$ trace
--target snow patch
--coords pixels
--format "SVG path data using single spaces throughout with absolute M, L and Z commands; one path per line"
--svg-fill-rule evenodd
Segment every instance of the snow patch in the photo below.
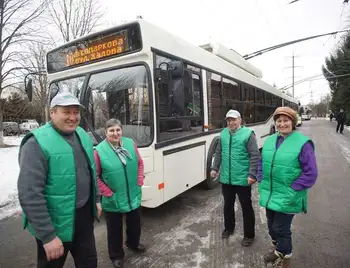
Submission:
M 209 257 L 206 252 L 210 247 L 210 240 L 213 230 L 202 231 L 198 231 L 197 226 L 205 224 L 212 221 L 211 213 L 219 207 L 221 203 L 218 197 L 211 197 L 200 209 L 194 210 L 194 213 L 190 213 L 180 221 L 177 226 L 168 231 L 160 233 L 155 237 L 154 245 L 149 248 L 147 252 L 153 252 L 165 256 L 171 255 L 180 250 L 184 251 L 180 259 L 172 260 L 172 266 L 177 268 L 188 267 L 188 262 L 191 262 L 191 267 L 202 267 L 207 262 Z M 147 260 L 143 255 L 133 261 L 133 264 L 137 263 L 141 268 Z
M 17 183 L 18 175 L 19 171 L 18 158 L 18 153 L 19 147 L 9 147 L 5 148 L 0 148 L 0 220 L 15 215 L 21 211 L 18 200 Z M 20 140 L 12 137 L 5 137 L 5 143 L 9 145 L 10 141 L 13 145 L 19 144 Z
M 336 140 L 340 148 L 340 150 L 344 157 L 350 165 L 350 143 L 348 139 L 342 135 L 333 133 L 332 136 L 333 136 L 333 140 Z
M 7 136 L 5 137 L 4 138 L 4 142 L 6 145 L 19 146 L 23 138 L 23 136 Z
M 241 264 L 237 263 L 239 264 L 235 264 L 231 267 L 234 268 L 244 268 L 244 266 L 245 265 Z

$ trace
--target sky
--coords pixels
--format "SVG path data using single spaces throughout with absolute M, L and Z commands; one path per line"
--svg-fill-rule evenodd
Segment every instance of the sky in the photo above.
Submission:
M 271 46 L 300 38 L 341 30 L 350 27 L 350 20 L 347 24 L 349 6 L 343 4 L 343 0 L 301 0 L 288 6 L 289 0 L 220 0 L 213 1 L 205 0 L 178 0 L 174 1 L 162 0 L 132 0 L 126 1 L 104 0 L 101 7 L 107 10 L 99 29 L 110 27 L 121 22 L 135 19 L 137 15 L 194 44 L 199 45 L 211 42 L 217 42 L 235 50 L 242 55 Z M 291 84 L 292 70 L 292 59 L 293 51 L 295 56 L 295 66 L 302 66 L 295 68 L 295 81 L 322 73 L 321 68 L 325 58 L 333 51 L 340 37 L 340 34 L 336 38 L 332 36 L 320 38 L 290 46 L 270 52 L 249 60 L 254 65 L 263 71 L 263 80 L 271 84 L 275 82 L 278 88 Z M 307 104 L 311 101 L 317 101 L 329 92 L 328 82 L 322 79 L 300 84 L 295 87 L 295 96 L 300 98 L 302 104 Z

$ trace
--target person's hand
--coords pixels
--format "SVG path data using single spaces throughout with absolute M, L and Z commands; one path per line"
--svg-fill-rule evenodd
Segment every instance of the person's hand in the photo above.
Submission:
M 248 178 L 248 183 L 249 185 L 253 185 L 257 180 L 253 178 L 249 177 Z
M 210 174 L 211 178 L 213 178 L 217 177 L 217 171 L 213 170 L 211 170 Z
M 97 216 L 99 219 L 102 213 L 102 208 L 101 203 L 96 203 L 97 215 Z
M 53 240 L 43 245 L 47 258 L 48 261 L 59 259 L 64 253 L 64 247 L 62 242 L 59 237 L 55 237 Z

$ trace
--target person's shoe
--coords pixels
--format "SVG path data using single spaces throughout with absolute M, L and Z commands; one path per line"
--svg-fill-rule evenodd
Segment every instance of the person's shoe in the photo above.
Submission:
M 292 259 L 284 257 L 282 258 L 278 258 L 273 265 L 273 268 L 290 268 L 290 264 L 291 260 Z
M 112 264 L 114 268 L 123 268 L 124 264 L 124 260 L 115 260 L 111 262 L 113 263 Z
M 280 256 L 282 257 L 284 256 L 282 256 L 275 250 L 269 252 L 263 256 L 265 263 L 274 263 Z
M 128 245 L 126 245 L 128 248 L 136 253 L 144 253 L 146 251 L 146 247 L 142 244 L 140 244 L 136 247 L 132 247 Z
M 246 238 L 246 237 L 241 241 L 241 245 L 243 246 L 247 246 L 245 247 L 251 246 L 254 240 L 254 238 Z
M 229 238 L 229 235 L 230 237 L 233 233 L 233 231 L 224 230 L 222 233 L 222 238 L 225 239 Z

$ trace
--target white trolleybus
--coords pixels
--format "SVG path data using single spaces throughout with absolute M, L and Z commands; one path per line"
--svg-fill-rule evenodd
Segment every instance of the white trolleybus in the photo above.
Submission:
M 58 90 L 68 90 L 76 94 L 86 108 L 82 117 L 82 127 L 88 131 L 97 145 L 105 138 L 103 128 L 107 119 L 114 118 L 121 120 L 123 127 L 123 135 L 131 138 L 136 142 L 144 161 L 145 183 L 142 189 L 142 206 L 152 208 L 157 207 L 201 182 L 209 189 L 214 188 L 219 180 L 210 178 L 209 173 L 220 131 L 225 127 L 225 113 L 230 109 L 235 109 L 241 112 L 245 124 L 254 130 L 260 148 L 273 127 L 272 112 L 279 106 L 289 106 L 297 110 L 297 101 L 261 80 L 261 72 L 246 61 L 238 54 L 220 45 L 207 45 L 198 47 L 143 20 L 137 20 L 107 30 L 85 36 L 50 51 L 47 55 L 47 69 L 51 99 Z

